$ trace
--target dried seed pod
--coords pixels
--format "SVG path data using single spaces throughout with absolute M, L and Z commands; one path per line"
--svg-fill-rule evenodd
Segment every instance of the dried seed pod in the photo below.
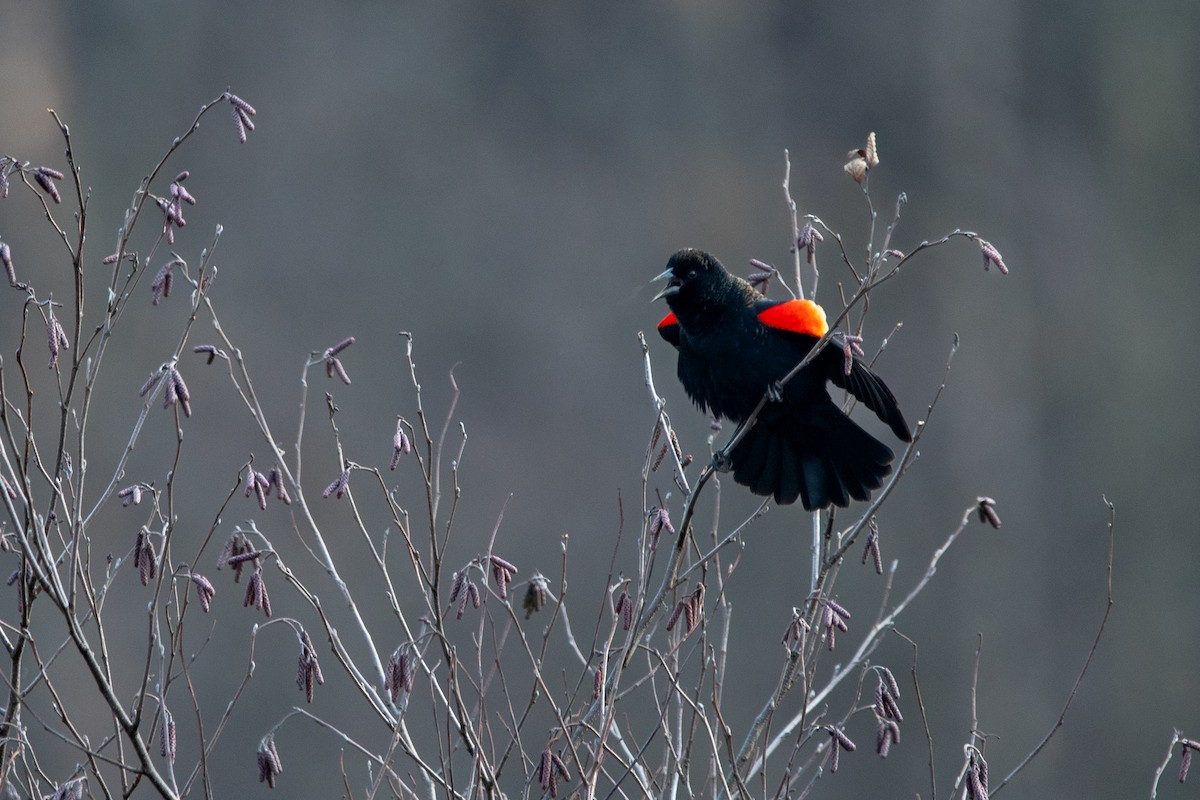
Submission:
M 402 456 L 412 452 L 412 445 L 407 432 L 404 427 L 405 421 L 403 417 L 398 417 L 395 432 L 393 438 L 393 453 L 389 469 L 394 470 L 397 466 Z
M 253 116 L 257 113 L 255 108 L 238 96 L 230 92 L 225 92 L 224 96 L 233 106 L 249 116 Z
M 463 569 L 454 573 L 452 577 L 452 586 L 448 602 L 453 605 L 458 599 L 466 583 L 467 570 Z
M 467 604 L 471 599 L 471 590 L 474 586 L 474 582 L 467 581 L 465 585 L 465 590 L 461 592 L 456 612 L 456 619 L 460 619 L 464 616 Z
M 176 725 L 173 717 L 165 707 L 163 709 L 163 721 L 160 731 L 160 754 L 174 764 L 177 748 L 177 744 Z
M 545 790 L 550 790 L 553 773 L 552 758 L 552 754 L 548 746 L 542 753 L 539 762 L 537 773 L 537 777 L 539 784 Z
M 348 485 L 350 474 L 350 470 L 346 468 L 340 476 L 328 485 L 322 494 L 322 497 L 327 498 L 331 495 L 335 495 L 337 499 L 342 498 L 348 490 Z
M 1008 275 L 1008 270 L 999 251 L 989 242 L 980 238 L 978 240 L 983 258 L 985 272 L 994 264 L 1001 274 Z
M 203 611 L 207 613 L 210 609 L 212 600 L 215 596 L 215 588 L 211 582 L 203 575 L 192 573 L 190 579 L 196 589 L 197 595 Z
M 827 599 L 826 604 L 833 613 L 838 617 L 844 619 L 851 619 L 851 613 L 833 599 Z
M 857 156 L 853 156 L 854 151 L 852 151 L 852 156 L 844 166 L 844 171 L 857 183 L 861 184 L 865 178 L 868 170 L 867 162 L 864 158 Z
M 191 417 L 190 392 L 181 375 L 175 367 L 170 367 L 168 374 L 171 385 L 170 395 L 177 399 L 184 413 L 185 417 Z
M 156 274 L 150 286 L 153 296 L 152 305 L 158 305 L 162 299 L 169 297 L 173 286 L 173 269 L 176 264 L 176 260 L 171 260 L 163 265 Z
M 620 618 L 623 630 L 628 631 L 632 627 L 633 617 L 633 604 L 632 599 L 626 590 L 622 590 L 614 602 L 614 614 Z
M 398 703 L 401 693 L 411 693 L 414 680 L 414 674 L 411 658 L 402 645 L 394 650 L 389 660 L 385 672 L 385 687 L 393 703 Z
M 40 167 L 34 170 L 33 175 L 34 179 L 46 194 L 57 204 L 61 203 L 61 196 L 54 182 L 55 179 L 61 180 L 64 177 L 62 173 L 46 167 Z
M 219 351 L 214 345 L 198 345 L 193 348 L 193 352 L 199 354 L 206 354 L 207 356 L 206 364 L 212 364 Z
M 343 351 L 355 342 L 355 336 L 349 336 L 325 351 L 324 357 L 329 358 L 337 355 Z
M 855 752 L 856 746 L 846 735 L 840 728 L 830 726 L 828 729 L 834 740 L 840 747 L 848 752 Z
M 995 529 L 1001 528 L 1001 522 L 994 508 L 995 502 L 992 498 L 982 496 L 977 498 L 977 511 L 980 522 L 989 524 Z
M 149 377 L 139 390 L 138 394 L 143 397 L 147 395 L 158 383 L 166 373 L 167 365 L 163 365 L 151 373 Z
M 313 700 L 316 686 L 325 683 L 318 661 L 315 649 L 307 631 L 301 631 L 301 648 L 298 660 L 297 673 L 297 684 L 299 689 L 305 693 L 307 702 L 311 704 Z
M 688 605 L 685 601 L 679 601 L 674 608 L 672 613 L 666 626 L 666 631 L 672 631 L 679 618 L 684 612 Z
M 147 586 L 157 575 L 157 554 L 152 540 L 149 535 L 149 531 L 144 525 L 137 537 L 133 554 L 133 563 L 139 574 L 139 578 L 143 586 Z
M 260 743 L 256 753 L 256 758 L 259 771 L 259 781 L 267 783 L 270 788 L 275 788 L 277 777 L 282 771 L 281 761 L 274 741 L 273 734 L 268 734 Z
M 231 104 L 231 114 L 240 142 L 244 144 L 247 140 L 247 131 L 254 131 L 254 125 L 250 118 L 256 114 L 256 110 L 249 104 L 241 98 L 227 91 L 224 96 Z
M 549 581 L 539 573 L 535 573 L 529 581 L 523 603 L 523 607 L 526 613 L 526 619 L 530 619 L 533 612 L 543 610 L 549 598 Z
M 877 753 L 881 758 L 886 758 L 889 753 L 892 744 L 898 744 L 899 740 L 899 727 L 893 720 L 881 720 L 877 730 Z
M 287 505 L 291 505 L 291 498 L 284 484 L 284 476 L 282 471 L 277 465 L 270 470 L 268 477 L 269 483 L 274 487 L 277 497 Z
M 878 666 L 877 669 L 887 690 L 893 697 L 898 699 L 901 695 L 897 682 L 891 670 L 884 666 Z
M 899 709 L 895 699 L 890 692 L 885 690 L 882 694 L 882 704 L 885 711 L 885 716 L 892 720 L 899 722 L 903 722 L 903 717 Z
M 10 286 L 17 287 L 21 286 L 16 277 L 14 263 L 12 257 L 10 245 L 6 242 L 0 242 L 0 261 L 3 264 Z
M 348 386 L 352 384 L 351 380 L 341 361 L 335 357 L 330 357 L 327 361 L 327 375 L 332 378 L 335 373 L 344 384 Z
M 873 168 L 879 164 L 877 148 L 876 135 L 873 131 L 868 134 L 866 145 L 863 151 L 863 156 L 869 169 Z

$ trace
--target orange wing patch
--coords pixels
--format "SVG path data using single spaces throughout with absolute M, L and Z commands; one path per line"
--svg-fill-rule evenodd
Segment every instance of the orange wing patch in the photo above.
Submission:
M 681 332 L 678 320 L 674 313 L 669 313 L 657 324 L 657 329 L 661 337 L 674 347 L 678 349 L 681 344 Z
M 760 312 L 758 317 L 762 323 L 770 327 L 819 338 L 828 331 L 827 318 L 822 307 L 807 299 L 796 299 L 772 306 Z

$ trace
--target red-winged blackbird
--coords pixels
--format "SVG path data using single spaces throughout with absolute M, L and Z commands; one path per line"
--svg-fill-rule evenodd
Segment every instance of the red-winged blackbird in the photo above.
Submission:
M 858 426 L 829 397 L 827 381 L 849 392 L 888 425 L 899 439 L 911 442 L 911 434 L 890 389 L 855 356 L 847 374 L 844 348 L 828 345 L 777 392 L 778 382 L 801 362 L 828 328 L 823 308 L 808 300 L 770 301 L 746 281 L 729 273 L 714 256 L 699 250 L 689 249 L 676 252 L 659 278 L 668 284 L 654 299 L 665 298 L 671 311 L 658 325 L 659 333 L 678 350 L 678 376 L 689 397 L 716 416 L 744 423 L 767 391 L 776 396 L 764 406 L 753 426 L 728 455 L 734 479 L 759 495 L 773 495 L 777 503 L 790 504 L 799 497 L 806 510 L 848 505 L 850 499 L 866 500 L 890 472 L 893 451 Z

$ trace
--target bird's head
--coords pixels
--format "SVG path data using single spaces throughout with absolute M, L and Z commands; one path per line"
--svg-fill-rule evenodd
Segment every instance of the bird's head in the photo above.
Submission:
M 696 249 L 683 249 L 672 255 L 665 270 L 655 280 L 666 280 L 666 286 L 655 296 L 653 300 L 665 299 L 672 310 L 678 312 L 680 308 L 700 305 L 706 300 L 720 296 L 729 285 L 732 277 L 720 262 L 709 253 Z

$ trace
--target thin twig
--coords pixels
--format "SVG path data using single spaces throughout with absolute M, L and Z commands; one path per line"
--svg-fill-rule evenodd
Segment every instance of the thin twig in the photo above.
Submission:
M 1161 778 L 1170 763 L 1176 744 L 1182 741 L 1182 735 L 1180 729 L 1175 729 L 1163 760 L 1155 772 L 1150 794 L 1151 800 L 1155 800 Z
M 1114 604 L 1112 584 L 1113 564 L 1115 541 L 1115 506 L 1104 496 L 1102 499 L 1109 511 L 1108 531 L 1109 535 L 1106 590 L 1106 603 L 1104 612 L 1089 652 L 1055 723 L 1039 743 L 995 788 L 990 790 L 990 795 L 994 796 L 1030 763 L 1038 756 L 1058 730 L 1063 726 L 1067 714 L 1077 694 L 1083 679 L 1095 655 Z

